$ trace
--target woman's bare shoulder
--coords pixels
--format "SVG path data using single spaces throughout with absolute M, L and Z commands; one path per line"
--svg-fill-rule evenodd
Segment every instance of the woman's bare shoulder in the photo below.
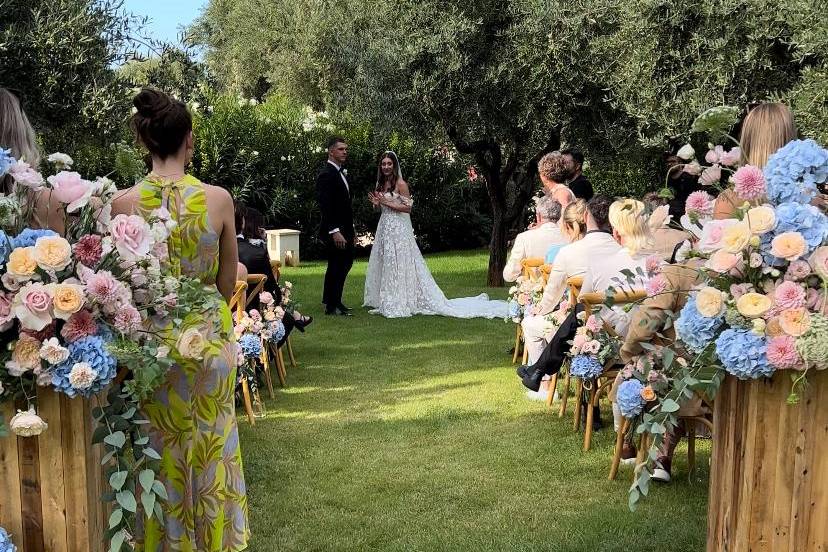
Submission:
M 410 195 L 410 191 L 408 183 L 405 180 L 401 179 L 396 183 L 396 189 L 399 194 L 409 196 Z

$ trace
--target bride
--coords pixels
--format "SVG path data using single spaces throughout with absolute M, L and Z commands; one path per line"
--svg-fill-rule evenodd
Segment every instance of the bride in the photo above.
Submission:
M 488 318 L 505 317 L 507 313 L 506 301 L 491 301 L 486 294 L 473 297 L 448 300 L 433 278 L 416 243 L 410 217 L 413 204 L 408 185 L 403 178 L 398 157 L 393 151 L 386 151 L 379 162 L 376 190 L 368 195 L 371 203 L 382 210 L 369 260 L 364 293 L 364 306 L 373 308 L 372 312 L 389 318 L 408 317 L 416 314 L 437 315 L 461 318 L 483 317 Z

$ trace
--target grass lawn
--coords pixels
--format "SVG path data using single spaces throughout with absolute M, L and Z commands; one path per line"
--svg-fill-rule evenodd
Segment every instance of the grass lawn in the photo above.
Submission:
M 571 417 L 560 419 L 542 404 L 528 401 L 506 353 L 514 334 L 514 326 L 499 320 L 460 320 L 429 316 L 391 320 L 368 314 L 360 305 L 367 261 L 357 262 L 347 284 L 345 303 L 356 309 L 352 319 L 323 316 L 320 301 L 324 263 L 307 263 L 285 272 L 306 312 L 317 318 L 306 334 L 292 338 L 300 366 L 288 370 L 288 388 L 278 390 L 276 400 L 267 400 L 268 415 L 252 428 L 244 418 L 240 423 L 253 533 L 252 551 L 392 550 L 397 551 L 701 551 L 705 541 L 709 444 L 701 440 L 697 475 L 688 480 L 684 447 L 677 452 L 672 485 L 652 487 L 651 495 L 634 514 L 627 509 L 628 468 L 613 482 L 607 480 L 614 433 L 606 429 L 595 435 L 592 452 L 581 453 L 582 435 L 572 432 Z M 448 297 L 476 295 L 483 289 L 487 256 L 481 251 L 429 255 L 427 262 Z M 506 290 L 494 289 L 489 294 L 500 299 Z M 612 421 L 606 404 L 603 419 Z

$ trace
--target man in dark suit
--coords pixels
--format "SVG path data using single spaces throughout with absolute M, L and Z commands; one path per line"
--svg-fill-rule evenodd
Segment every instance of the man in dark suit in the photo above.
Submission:
M 580 151 L 574 150 L 565 150 L 560 153 L 568 156 L 573 160 L 574 168 L 568 179 L 568 186 L 575 196 L 577 198 L 588 201 L 593 197 L 594 193 L 591 182 L 582 174 L 582 169 L 584 161 L 584 156 Z
M 322 302 L 326 305 L 326 314 L 336 314 L 349 316 L 351 309 L 342 304 L 342 297 L 345 281 L 353 263 L 355 238 L 350 186 L 343 166 L 348 158 L 348 145 L 342 137 L 330 137 L 327 144 L 328 159 L 316 178 L 317 197 L 322 218 L 320 230 L 320 237 L 327 247 L 328 264 L 325 276 Z

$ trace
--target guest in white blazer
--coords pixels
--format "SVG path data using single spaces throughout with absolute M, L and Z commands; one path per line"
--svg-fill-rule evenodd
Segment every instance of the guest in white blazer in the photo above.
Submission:
M 550 247 L 568 243 L 558 224 L 561 216 L 561 204 L 549 196 L 542 196 L 536 199 L 536 226 L 517 235 L 508 261 L 503 272 L 504 281 L 513 282 L 522 274 L 522 260 L 529 258 L 544 258 Z
M 567 280 L 572 277 L 585 275 L 591 265 L 603 263 L 607 259 L 612 257 L 623 247 L 614 239 L 609 223 L 609 210 L 612 200 L 606 196 L 596 195 L 587 203 L 586 214 L 586 233 L 582 239 L 563 247 L 557 254 L 541 301 L 535 311 L 534 315 L 525 317 L 522 323 L 530 365 L 535 363 L 546 345 L 545 336 L 550 329 L 545 317 L 556 309 L 563 299 L 567 289 Z

